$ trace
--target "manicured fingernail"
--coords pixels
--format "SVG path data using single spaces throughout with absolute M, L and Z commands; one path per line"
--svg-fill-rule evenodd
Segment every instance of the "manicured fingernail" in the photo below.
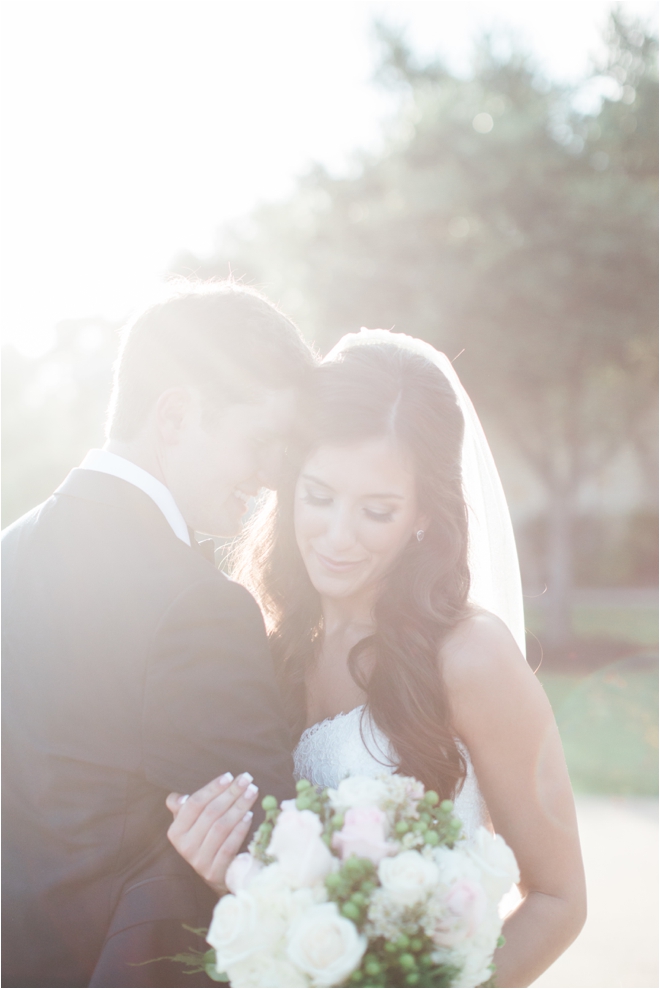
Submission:
M 249 773 L 245 772 L 238 777 L 237 782 L 240 786 L 245 787 L 253 781 L 253 776 Z
M 255 784 L 251 783 L 245 791 L 245 797 L 252 797 L 258 793 L 258 788 Z
M 186 794 L 179 797 L 178 801 L 179 805 L 183 805 L 189 798 L 190 794 Z
M 253 817 L 253 813 L 252 811 L 248 811 L 244 816 L 242 820 L 242 821 L 246 823 L 250 821 Z
M 218 778 L 218 783 L 223 785 L 231 782 L 234 778 L 232 773 L 226 771 L 222 776 Z

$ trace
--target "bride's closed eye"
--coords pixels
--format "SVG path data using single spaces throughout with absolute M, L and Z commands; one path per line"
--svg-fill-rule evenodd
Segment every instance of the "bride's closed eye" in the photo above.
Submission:
M 308 504 L 315 506 L 327 506 L 331 504 L 332 498 L 326 495 L 315 494 L 308 490 L 303 496 L 303 500 Z
M 368 508 L 365 507 L 364 512 L 369 519 L 380 522 L 391 522 L 394 517 L 394 510 L 392 509 L 388 511 L 380 511 Z

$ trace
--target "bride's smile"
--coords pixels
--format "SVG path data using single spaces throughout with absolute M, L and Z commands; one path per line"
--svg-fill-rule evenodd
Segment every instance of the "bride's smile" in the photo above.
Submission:
M 344 446 L 322 446 L 313 453 L 304 464 L 296 485 L 295 502 L 295 527 L 297 543 L 312 584 L 323 598 L 347 598 L 370 596 L 416 532 L 424 527 L 417 500 L 414 475 L 404 454 L 393 439 L 386 436 Z

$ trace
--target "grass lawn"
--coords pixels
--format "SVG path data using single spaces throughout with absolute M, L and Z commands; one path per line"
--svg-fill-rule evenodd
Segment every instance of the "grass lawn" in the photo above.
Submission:
M 539 677 L 552 704 L 559 727 L 569 770 L 575 791 L 584 794 L 658 795 L 658 670 L 635 668 L 634 662 L 624 659 L 587 676 L 539 672 Z
M 560 673 L 540 667 L 538 676 L 551 702 L 559 727 L 574 788 L 577 793 L 651 796 L 658 794 L 658 671 L 651 658 L 658 641 L 658 606 L 598 606 L 580 604 L 573 608 L 574 629 L 579 638 L 612 639 L 634 643 L 647 658 L 643 662 L 633 657 L 621 659 L 591 673 Z M 542 632 L 543 613 L 538 604 L 526 603 L 526 625 L 534 633 Z
M 613 607 L 586 605 L 576 605 L 573 609 L 573 626 L 577 635 L 587 637 L 609 637 L 620 640 L 625 640 L 643 646 L 658 645 L 658 606 L 621 606 Z M 525 602 L 525 617 L 526 627 L 536 635 L 542 634 L 544 621 L 542 607 L 537 604 Z

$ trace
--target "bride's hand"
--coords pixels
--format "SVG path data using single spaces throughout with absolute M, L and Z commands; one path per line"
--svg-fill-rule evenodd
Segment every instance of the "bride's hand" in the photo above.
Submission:
M 224 882 L 227 869 L 238 852 L 249 831 L 253 815 L 251 809 L 259 793 L 250 774 L 245 773 L 234 780 L 229 772 L 189 796 L 171 793 L 165 803 L 175 818 L 168 831 L 168 838 L 176 850 L 220 896 L 227 891 Z

